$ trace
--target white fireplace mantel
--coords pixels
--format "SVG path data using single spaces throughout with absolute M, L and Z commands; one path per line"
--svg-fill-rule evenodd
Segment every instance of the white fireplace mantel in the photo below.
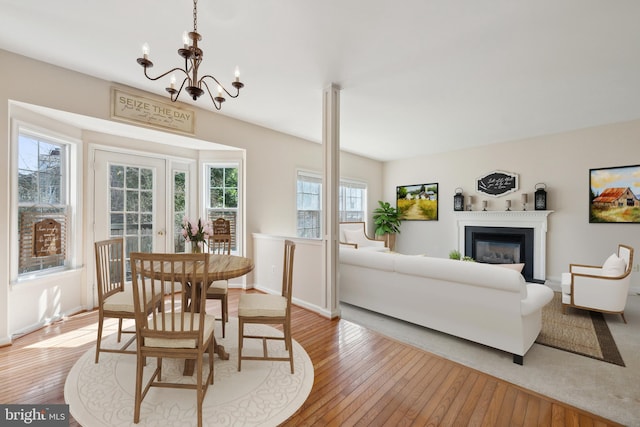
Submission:
M 534 229 L 534 269 L 533 274 L 535 279 L 544 281 L 546 278 L 546 247 L 547 217 L 554 211 L 462 211 L 454 212 L 456 223 L 458 239 L 458 250 L 463 254 L 465 250 L 465 226 L 490 227 L 507 227 L 530 228 Z

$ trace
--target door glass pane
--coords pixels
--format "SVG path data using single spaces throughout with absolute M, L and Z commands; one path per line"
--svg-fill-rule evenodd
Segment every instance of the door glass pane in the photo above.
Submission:
M 174 252 L 179 253 L 185 251 L 185 241 L 182 235 L 182 223 L 186 213 L 187 200 L 186 185 L 186 172 L 174 172 L 173 195 L 174 193 L 174 211 L 173 215 L 174 231 Z
M 140 251 L 149 252 L 153 250 L 153 235 L 154 214 L 153 210 L 154 170 L 150 168 L 125 166 L 111 164 L 110 169 L 109 207 L 110 229 L 110 237 L 125 236 L 125 251 L 127 259 L 127 278 L 130 278 L 130 265 L 128 259 L 130 253 Z

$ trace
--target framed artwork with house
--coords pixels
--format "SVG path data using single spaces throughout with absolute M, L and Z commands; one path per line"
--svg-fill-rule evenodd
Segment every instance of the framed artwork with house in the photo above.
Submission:
M 590 204 L 589 223 L 640 223 L 640 165 L 628 166 L 590 169 L 589 175 L 590 183 L 590 191 L 589 198 Z
M 421 184 L 401 186 L 397 186 L 397 197 L 396 206 L 400 220 L 404 221 L 409 220 L 438 220 L 438 183 L 429 183 L 427 184 Z

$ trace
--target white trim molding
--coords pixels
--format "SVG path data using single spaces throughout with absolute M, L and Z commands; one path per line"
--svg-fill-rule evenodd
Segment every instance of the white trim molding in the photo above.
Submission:
M 547 218 L 553 211 L 532 211 L 468 211 L 454 212 L 458 239 L 458 250 L 463 254 L 465 249 L 465 226 L 494 227 L 507 227 L 530 228 L 534 229 L 534 269 L 533 274 L 535 279 L 545 281 L 546 279 L 546 246 Z

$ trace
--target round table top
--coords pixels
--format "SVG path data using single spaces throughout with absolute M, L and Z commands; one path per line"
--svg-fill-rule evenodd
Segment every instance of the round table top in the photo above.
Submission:
M 208 254 L 208 263 L 207 282 L 210 283 L 217 280 L 226 280 L 244 275 L 253 270 L 254 266 L 252 259 L 240 256 L 217 254 Z M 172 280 L 167 277 L 176 274 L 180 275 L 182 268 L 180 263 L 175 265 L 175 271 L 173 274 L 170 264 L 172 262 L 166 259 L 164 267 L 156 266 L 152 273 L 153 277 L 163 280 Z M 187 280 L 191 282 L 202 282 L 203 276 L 201 268 L 197 268 L 196 271 L 188 270 L 186 276 Z
M 209 254 L 209 263 L 208 280 L 225 280 L 241 276 L 253 270 L 254 266 L 252 259 L 240 256 L 215 254 Z

